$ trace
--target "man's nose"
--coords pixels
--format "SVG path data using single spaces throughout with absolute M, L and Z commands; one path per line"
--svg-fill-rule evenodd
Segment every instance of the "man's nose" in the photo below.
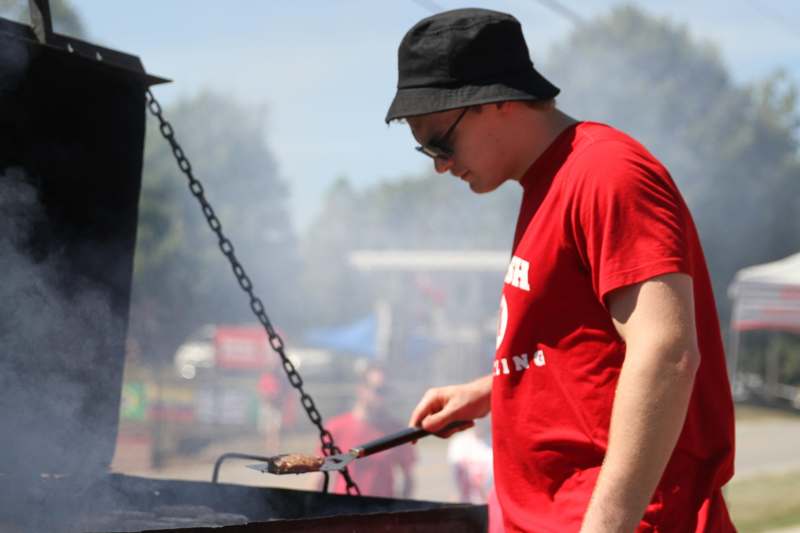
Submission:
M 441 174 L 446 172 L 453 167 L 453 163 L 452 158 L 446 158 L 438 157 L 434 159 L 434 165 L 436 172 Z

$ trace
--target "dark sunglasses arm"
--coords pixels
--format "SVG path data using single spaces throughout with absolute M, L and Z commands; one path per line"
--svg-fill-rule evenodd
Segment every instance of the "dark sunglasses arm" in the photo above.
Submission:
M 453 153 L 451 149 L 437 146 L 437 142 L 446 142 L 449 137 L 469 109 L 470 108 L 464 108 L 457 118 L 441 137 L 439 141 L 435 140 L 431 141 L 426 145 L 419 145 L 414 149 L 434 159 L 447 159 L 452 157 Z

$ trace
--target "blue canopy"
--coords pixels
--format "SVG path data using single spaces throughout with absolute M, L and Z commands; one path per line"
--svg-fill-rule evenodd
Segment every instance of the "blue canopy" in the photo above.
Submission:
M 377 356 L 377 336 L 378 322 L 375 315 L 370 315 L 354 322 L 340 326 L 315 328 L 308 331 L 305 336 L 305 341 L 311 346 L 373 358 Z

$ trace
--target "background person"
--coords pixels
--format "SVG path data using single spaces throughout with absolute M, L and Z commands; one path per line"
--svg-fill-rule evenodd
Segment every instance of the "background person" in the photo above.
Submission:
M 258 424 L 260 433 L 264 436 L 264 445 L 268 453 L 276 453 L 280 450 L 283 413 L 281 409 L 283 388 L 280 381 L 283 376 L 276 376 L 273 368 L 265 371 L 260 375 L 257 387 L 258 394 L 260 399 Z
M 327 423 L 327 427 L 334 437 L 336 443 L 343 452 L 357 446 L 402 429 L 404 425 L 389 414 L 385 407 L 390 390 L 386 382 L 386 376 L 381 366 L 371 364 L 363 372 L 361 382 L 358 386 L 356 400 L 352 410 L 334 417 Z M 413 490 L 412 468 L 416 458 L 414 448 L 408 445 L 400 446 L 351 462 L 348 466 L 352 479 L 358 484 L 362 495 L 388 497 L 410 498 Z M 346 494 L 346 484 L 343 476 L 336 474 L 335 492 Z M 396 490 L 396 474 L 399 474 L 399 490 Z

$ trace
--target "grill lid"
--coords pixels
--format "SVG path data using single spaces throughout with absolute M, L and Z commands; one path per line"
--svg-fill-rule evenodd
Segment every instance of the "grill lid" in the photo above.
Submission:
M 27 26 L 0 19 L 0 225 L 0 269 L 4 276 L 0 288 L 0 420 L 3 424 L 0 472 L 22 480 L 42 472 L 89 476 L 102 473 L 111 462 L 116 438 L 140 188 L 144 131 L 144 90 L 151 84 L 166 81 L 146 74 L 137 58 L 53 34 L 49 44 L 41 44 Z

